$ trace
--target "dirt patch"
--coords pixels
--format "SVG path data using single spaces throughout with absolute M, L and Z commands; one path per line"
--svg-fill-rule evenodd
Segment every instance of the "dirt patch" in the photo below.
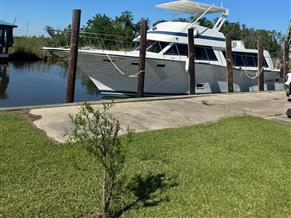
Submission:
M 25 118 L 25 119 L 31 123 L 32 123 L 37 120 L 39 120 L 43 117 L 40 115 L 35 115 L 30 113 L 30 110 L 22 110 L 18 112 Z
M 206 106 L 214 106 L 216 105 L 208 101 L 204 100 L 202 100 L 201 103 Z

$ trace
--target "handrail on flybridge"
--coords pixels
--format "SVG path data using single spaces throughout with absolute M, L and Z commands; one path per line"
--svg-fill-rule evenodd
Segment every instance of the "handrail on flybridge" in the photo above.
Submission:
M 219 31 L 222 26 L 226 20 L 226 19 L 229 14 L 229 9 L 208 4 L 197 2 L 186 0 L 178 0 L 180 1 L 176 1 L 162 4 L 156 5 L 156 7 L 164 9 L 173 11 L 177 13 L 185 13 L 189 14 L 194 15 L 194 22 L 191 24 L 194 24 L 200 20 L 203 17 L 208 14 L 221 13 L 222 13 L 221 17 L 219 18 L 213 28 L 215 30 Z

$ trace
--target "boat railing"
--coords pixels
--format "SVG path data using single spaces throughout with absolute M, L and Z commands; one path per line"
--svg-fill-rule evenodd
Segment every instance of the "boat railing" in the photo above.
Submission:
M 92 49 L 109 50 L 126 51 L 130 51 L 137 47 L 137 43 L 133 41 L 134 37 L 129 37 L 117 35 L 100 33 L 96 33 L 81 31 L 79 35 L 79 47 L 83 49 Z M 56 47 L 69 48 L 70 44 L 70 40 L 71 32 L 69 31 L 63 31 L 55 30 L 55 32 L 51 37 L 51 43 L 53 47 Z

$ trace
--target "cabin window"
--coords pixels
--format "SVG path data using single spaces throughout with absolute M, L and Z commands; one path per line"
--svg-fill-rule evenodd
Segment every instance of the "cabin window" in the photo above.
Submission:
M 196 58 L 194 59 L 199 60 L 209 60 L 206 52 L 206 49 L 202 47 L 195 47 Z
M 196 58 L 194 59 L 198 60 L 215 61 L 217 61 L 217 58 L 212 48 L 210 47 L 195 46 Z M 164 54 L 169 55 L 175 55 L 188 56 L 188 45 L 184 44 L 173 44 L 173 46 Z
M 257 65 L 257 60 L 256 62 L 257 59 L 258 58 L 253 55 L 246 55 L 245 58 L 246 64 L 247 66 L 251 66 L 256 67 Z
M 253 67 L 257 67 L 257 54 L 255 53 L 245 53 L 233 52 L 233 58 L 235 67 L 236 66 L 244 66 Z
M 188 56 L 188 45 L 182 44 L 177 44 L 177 47 L 179 51 L 179 54 L 183 56 Z
M 177 45 L 178 44 L 173 44 L 173 46 L 171 46 L 171 48 L 167 50 L 165 54 L 168 55 L 182 55 L 179 51 Z
M 235 66 L 252 67 L 257 67 L 258 65 L 257 58 L 258 60 L 258 54 L 256 53 L 248 53 L 238 52 L 234 52 L 232 53 L 233 61 L 233 65 Z M 268 66 L 265 59 L 264 60 L 264 66 L 267 67 L 269 67 Z M 224 51 L 223 53 L 226 58 L 226 55 Z
M 243 56 L 238 54 L 234 54 L 233 52 L 232 56 L 233 58 L 233 62 L 234 66 L 246 66 L 244 60 L 243 61 Z
M 205 48 L 206 50 L 207 55 L 209 60 L 212 61 L 218 61 L 213 49 L 211 48 Z
M 147 44 L 147 51 L 155 53 L 159 53 L 170 43 L 155 41 L 148 41 Z

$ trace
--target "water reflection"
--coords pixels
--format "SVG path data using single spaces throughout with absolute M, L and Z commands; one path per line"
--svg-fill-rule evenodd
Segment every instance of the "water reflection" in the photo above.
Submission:
M 55 64 L 57 63 L 50 64 L 39 62 L 35 63 L 8 63 L 5 68 L 0 67 L 0 107 L 35 105 L 65 103 L 67 79 L 67 64 Z M 75 101 L 96 100 L 102 99 L 100 95 L 98 95 L 96 87 L 86 75 L 80 72 L 77 72 L 76 79 L 76 90 Z
M 7 73 L 7 64 L 0 64 L 0 99 L 6 99 L 8 98 L 6 94 L 6 92 L 9 82 L 9 75 Z

